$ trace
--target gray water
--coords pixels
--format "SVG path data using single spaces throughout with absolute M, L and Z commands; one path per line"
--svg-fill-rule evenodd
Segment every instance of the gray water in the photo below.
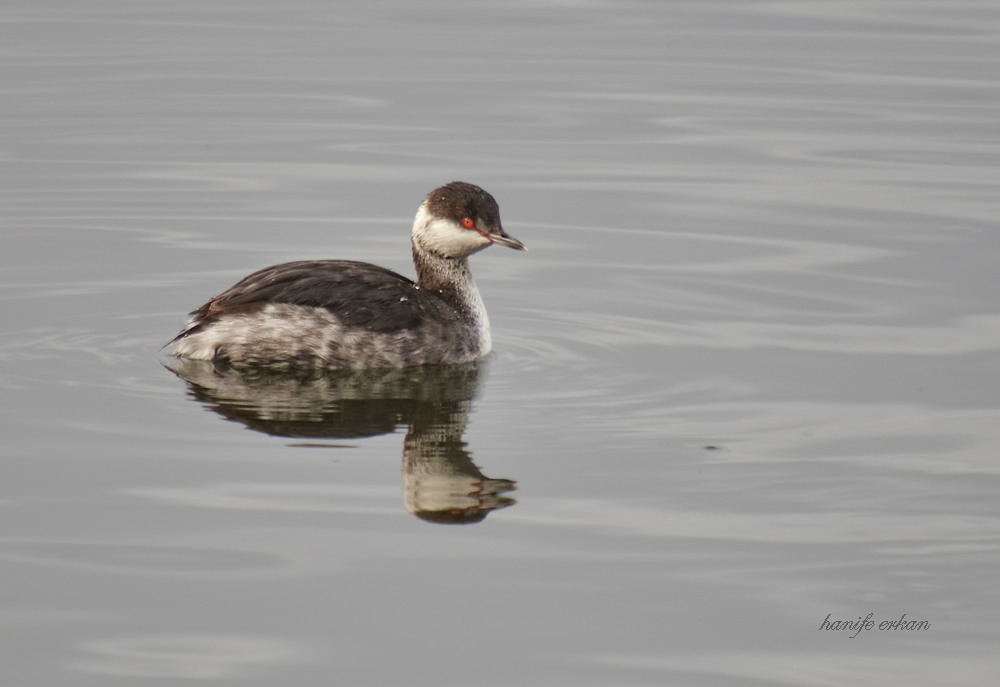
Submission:
M 1000 3 L 984 2 L 298 2 L 7 2 L 0 9 L 0 667 L 3 685 L 215 684 L 262 685 L 988 685 L 1000 678 L 997 573 L 1000 568 Z M 495 353 L 477 369 L 430 380 L 233 380 L 194 370 L 191 384 L 162 366 L 157 354 L 192 309 L 254 269 L 286 260 L 334 257 L 371 261 L 410 275 L 408 231 L 419 200 L 436 185 L 457 179 L 478 183 L 499 199 L 505 228 L 531 251 L 486 250 L 472 264 L 492 321 Z M 446 525 L 418 515 L 432 480 L 475 522 Z M 874 626 L 859 632 L 818 628 L 871 615 Z M 445 491 L 488 478 L 492 490 L 470 497 Z M 927 625 L 878 629 L 902 616 Z M 419 427 L 445 426 L 445 445 Z M 369 424 L 345 422 L 356 409 Z

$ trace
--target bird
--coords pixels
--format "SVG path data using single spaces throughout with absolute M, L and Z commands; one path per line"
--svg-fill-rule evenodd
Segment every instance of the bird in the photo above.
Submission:
M 469 268 L 468 256 L 494 245 L 525 251 L 525 244 L 504 232 L 496 199 L 477 185 L 456 181 L 431 190 L 417 211 L 411 234 L 412 256 L 417 277 L 416 282 L 381 266 L 349 260 L 312 260 L 283 263 L 254 272 L 192 312 L 192 319 L 164 348 L 175 357 L 207 361 L 236 368 L 256 366 L 335 369 L 340 368 L 396 367 L 465 363 L 483 358 L 492 350 L 489 318 Z

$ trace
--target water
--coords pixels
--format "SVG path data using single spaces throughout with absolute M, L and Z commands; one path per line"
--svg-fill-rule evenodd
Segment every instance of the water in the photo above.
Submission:
M 1000 269 L 1000 7 L 991 2 L 613 3 L 131 3 L 91 1 L 50 5 L 9 2 L 0 11 L 0 430 L 3 683 L 91 685 L 213 681 L 222 684 L 855 685 L 987 685 L 997 680 L 1000 448 Z M 407 232 L 418 202 L 435 185 L 458 178 L 480 184 L 498 197 L 506 230 L 529 245 L 529 254 L 491 249 L 472 260 L 491 317 L 496 352 L 484 365 L 431 379 L 183 381 L 156 359 L 191 309 L 254 269 L 283 260 L 332 257 L 368 260 L 410 275 Z M 876 625 L 859 633 L 819 629 L 821 624 L 871 615 Z M 474 513 L 472 525 L 437 524 L 427 511 Z M 903 615 L 930 629 L 878 630 Z M 494 480 L 476 498 L 460 492 L 479 475 Z

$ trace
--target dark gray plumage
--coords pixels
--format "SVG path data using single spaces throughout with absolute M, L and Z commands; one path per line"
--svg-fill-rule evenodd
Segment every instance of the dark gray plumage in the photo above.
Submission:
M 418 288 L 413 281 L 388 269 L 371 264 L 344 260 L 316 260 L 291 262 L 268 267 L 253 273 L 191 313 L 194 317 L 195 325 L 180 334 L 174 340 L 196 333 L 224 317 L 252 312 L 269 303 L 322 308 L 332 313 L 347 327 L 385 333 L 416 327 L 424 317 L 454 322 L 459 316 L 455 308 L 440 298 Z

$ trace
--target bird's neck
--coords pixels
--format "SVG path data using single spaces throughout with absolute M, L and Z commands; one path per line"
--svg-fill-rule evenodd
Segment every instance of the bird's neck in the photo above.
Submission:
M 484 307 L 471 273 L 467 258 L 445 258 L 426 251 L 414 241 L 413 248 L 413 258 L 417 276 L 417 285 L 423 290 L 439 297 L 464 315 L 470 316 L 485 315 Z

